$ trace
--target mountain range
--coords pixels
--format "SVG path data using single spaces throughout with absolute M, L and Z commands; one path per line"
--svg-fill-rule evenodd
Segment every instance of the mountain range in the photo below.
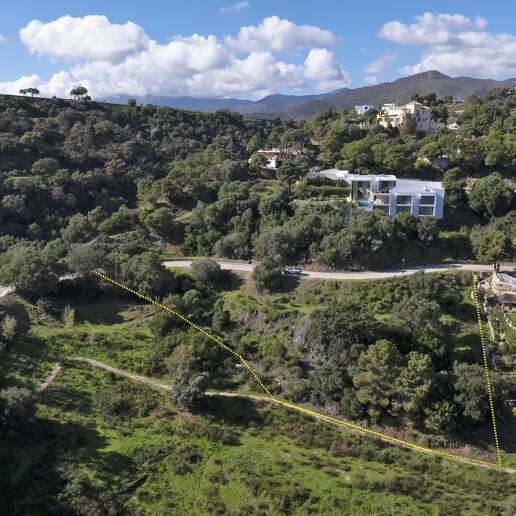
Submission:
M 323 94 L 301 95 L 272 94 L 256 101 L 245 99 L 228 98 L 224 99 L 220 98 L 202 98 L 183 96 L 179 97 L 157 96 L 153 95 L 139 96 L 123 95 L 108 97 L 102 100 L 113 103 L 126 103 L 130 98 L 134 98 L 138 103 L 145 104 L 149 104 L 180 109 L 205 111 L 212 112 L 222 109 L 227 109 L 247 115 L 277 110 L 299 102 L 307 102 L 313 100 L 322 100 L 345 90 L 340 89 Z
M 436 93 L 438 98 L 450 94 L 456 99 L 464 99 L 473 94 L 481 96 L 498 87 L 505 87 L 516 83 L 516 78 L 507 79 L 502 81 L 490 79 L 480 79 L 469 77 L 450 77 L 436 70 L 431 70 L 392 81 L 366 87 L 346 88 L 317 95 L 293 95 L 273 94 L 256 101 L 231 98 L 227 99 L 207 98 L 155 96 L 133 97 L 140 103 L 194 110 L 213 112 L 219 109 L 225 109 L 261 118 L 268 118 L 297 119 L 306 117 L 331 108 L 336 110 L 351 109 L 356 105 L 370 104 L 378 107 L 385 103 L 403 104 L 409 101 L 414 94 Z M 107 102 L 124 103 L 132 96 L 122 95 L 105 99 Z

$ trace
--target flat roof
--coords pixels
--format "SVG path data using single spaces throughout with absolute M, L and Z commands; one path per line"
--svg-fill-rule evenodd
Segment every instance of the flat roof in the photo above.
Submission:
M 380 174 L 370 175 L 352 174 L 345 170 L 334 169 L 321 170 L 315 174 L 325 177 L 345 180 L 350 181 L 372 181 L 372 179 L 390 181 L 396 181 L 396 186 L 390 190 L 397 192 L 406 191 L 411 191 L 416 190 L 421 191 L 439 189 L 443 189 L 442 182 L 436 181 L 428 181 L 417 179 L 410 179 L 398 178 L 393 175 Z

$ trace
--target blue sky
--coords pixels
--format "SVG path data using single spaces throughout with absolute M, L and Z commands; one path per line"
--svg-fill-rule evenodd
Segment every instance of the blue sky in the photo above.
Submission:
M 44 95 L 65 96 L 72 85 L 85 84 L 97 98 L 126 93 L 136 95 L 154 94 L 256 98 L 272 92 L 307 93 L 374 84 L 430 69 L 437 69 L 452 76 L 467 75 L 483 78 L 506 78 L 516 76 L 516 2 L 509 0 L 490 2 L 474 0 L 389 0 L 247 0 L 202 0 L 90 1 L 14 2 L 3 1 L 0 22 L 0 92 L 15 93 L 22 87 L 38 86 Z

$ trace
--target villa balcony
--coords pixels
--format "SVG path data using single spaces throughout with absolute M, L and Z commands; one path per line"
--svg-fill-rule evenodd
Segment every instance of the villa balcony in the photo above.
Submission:
M 374 201 L 374 205 L 387 206 L 391 205 L 390 204 L 390 196 L 387 196 L 383 197 L 377 197 Z

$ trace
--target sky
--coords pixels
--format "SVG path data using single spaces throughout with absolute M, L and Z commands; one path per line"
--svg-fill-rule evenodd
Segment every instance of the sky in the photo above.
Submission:
M 43 96 L 68 97 L 70 89 L 79 85 L 86 86 L 93 98 L 102 99 L 119 95 L 155 95 L 258 99 L 272 93 L 308 94 L 371 85 L 434 69 L 451 76 L 504 79 L 516 77 L 516 1 L 512 0 L 307 0 L 127 0 L 23 1 L 2 0 L 0 15 L 0 93 L 17 94 L 21 88 L 37 87 Z

